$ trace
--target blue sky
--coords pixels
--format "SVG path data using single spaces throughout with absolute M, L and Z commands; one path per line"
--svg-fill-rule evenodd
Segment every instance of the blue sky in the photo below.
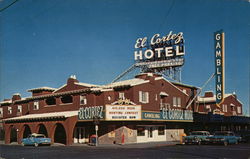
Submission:
M 150 37 L 157 33 L 165 35 L 171 31 L 175 33 L 183 32 L 185 41 L 185 63 L 182 69 L 182 83 L 201 87 L 214 71 L 214 46 L 213 33 L 221 29 L 225 31 L 226 85 L 226 93 L 236 92 L 240 100 L 244 105 L 244 114 L 249 113 L 249 76 L 250 30 L 249 26 L 250 12 L 250 2 L 245 0 L 126 0 L 20 0 L 0 13 L 0 100 L 11 97 L 15 93 L 21 93 L 22 97 L 30 96 L 27 89 L 45 86 L 57 88 L 64 84 L 69 76 L 73 74 L 82 82 L 97 84 L 107 84 L 134 63 L 134 45 L 137 38 L 144 37 Z M 13 0 L 0 0 L 0 9 L 13 2 Z M 214 90 L 215 79 L 206 86 L 205 91 Z

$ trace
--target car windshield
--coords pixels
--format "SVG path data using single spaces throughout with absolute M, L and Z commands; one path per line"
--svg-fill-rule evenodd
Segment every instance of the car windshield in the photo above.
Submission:
M 191 132 L 191 135 L 206 135 L 204 133 L 200 132 Z
M 41 135 L 37 136 L 35 137 L 37 138 L 45 138 L 45 136 Z

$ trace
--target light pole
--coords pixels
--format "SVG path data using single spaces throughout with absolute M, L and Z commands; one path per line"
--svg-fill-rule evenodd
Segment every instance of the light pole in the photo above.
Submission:
M 94 115 L 93 120 L 95 127 L 96 143 L 95 146 L 99 145 L 98 144 L 98 129 L 99 129 L 98 125 L 100 121 L 100 120 L 99 116 L 95 116 Z

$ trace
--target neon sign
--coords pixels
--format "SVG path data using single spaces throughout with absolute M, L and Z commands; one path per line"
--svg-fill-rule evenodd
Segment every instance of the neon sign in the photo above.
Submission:
M 224 94 L 224 33 L 221 29 L 220 31 L 215 32 L 215 52 L 215 69 L 216 91 L 216 104 L 218 105 L 223 102 Z
M 137 62 L 136 66 L 146 65 L 150 68 L 173 67 L 181 66 L 185 63 L 184 62 L 183 56 L 185 55 L 184 42 L 183 34 L 184 33 L 180 32 L 174 35 L 171 30 L 167 35 L 163 36 L 162 37 L 159 33 L 154 35 L 149 39 L 146 37 L 137 39 L 135 45 L 134 58 Z M 156 63 L 151 63 L 151 62 L 155 62 Z

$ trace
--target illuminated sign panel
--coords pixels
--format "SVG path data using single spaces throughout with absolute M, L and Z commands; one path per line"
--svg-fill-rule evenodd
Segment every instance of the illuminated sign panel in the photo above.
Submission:
M 142 119 L 151 120 L 172 120 L 189 121 L 193 121 L 193 112 L 190 110 L 183 110 L 173 109 L 167 110 L 169 109 L 164 109 L 160 112 L 142 112 Z
M 79 109 L 78 115 L 78 119 L 81 120 L 93 120 L 93 118 L 98 117 L 100 119 L 104 119 L 104 107 L 102 106 L 92 106 L 90 107 L 83 107 Z
M 106 120 L 137 120 L 141 120 L 141 106 L 139 105 L 106 105 Z
M 150 68 L 164 68 L 181 66 L 185 63 L 184 62 L 183 56 L 185 55 L 184 42 L 183 33 L 181 32 L 174 34 L 171 30 L 167 35 L 163 36 L 162 37 L 159 33 L 154 35 L 149 39 L 146 37 L 137 39 L 134 48 L 135 46 L 134 57 L 135 61 L 137 61 L 136 66 L 139 66 L 146 65 Z
M 225 74 L 224 67 L 224 33 L 221 29 L 220 31 L 215 32 L 214 36 L 215 40 L 215 75 L 216 85 L 215 83 L 216 89 L 216 103 L 218 106 L 221 102 L 222 103 L 224 96 L 224 78 Z

